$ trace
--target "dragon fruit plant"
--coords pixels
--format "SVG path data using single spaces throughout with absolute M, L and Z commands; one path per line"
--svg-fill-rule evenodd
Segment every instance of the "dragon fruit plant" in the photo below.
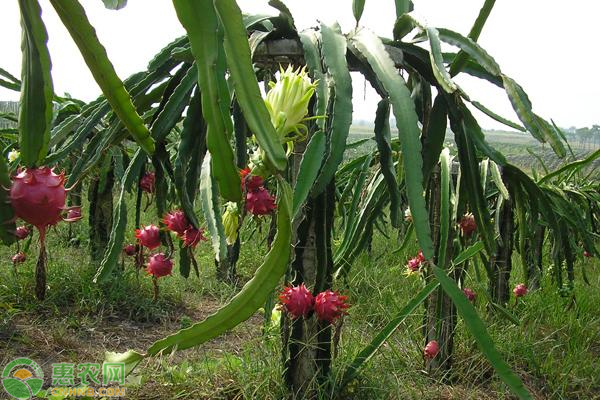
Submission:
M 204 235 L 204 229 L 202 228 L 196 229 L 190 224 L 183 211 L 179 210 L 175 210 L 166 214 L 163 219 L 163 222 L 168 230 L 175 233 L 178 238 L 182 241 L 184 247 L 194 248 L 202 241 L 207 241 L 207 239 Z
M 190 258 L 196 269 L 197 267 L 192 251 L 200 242 L 208 240 L 204 235 L 204 228 L 197 229 L 191 224 L 182 210 L 176 209 L 169 212 L 164 215 L 162 221 L 167 231 L 173 232 L 187 250 Z M 132 256 L 138 254 L 138 258 L 137 263 L 139 267 L 143 266 L 145 257 L 143 253 L 144 248 L 151 250 L 161 247 L 160 229 L 157 225 L 151 224 L 135 230 L 135 236 L 141 249 L 139 253 L 134 245 L 130 244 L 123 248 L 124 254 Z M 145 265 L 147 273 L 152 276 L 154 288 L 154 299 L 158 299 L 158 279 L 171 274 L 173 266 L 172 260 L 163 253 L 161 252 L 150 255 Z
M 46 289 L 46 280 L 47 260 L 45 243 L 48 228 L 63 220 L 72 222 L 81 218 L 80 207 L 66 208 L 65 203 L 68 190 L 64 187 L 65 179 L 64 173 L 58 174 L 54 173 L 53 169 L 48 167 L 38 167 L 36 168 L 26 168 L 19 170 L 12 180 L 12 185 L 10 189 L 10 199 L 12 207 L 17 217 L 36 227 L 39 233 L 40 250 L 36 270 L 36 295 L 39 300 L 44 300 Z M 25 232 L 22 228 L 17 235 L 26 236 Z M 67 218 L 63 218 L 63 213 L 67 211 Z

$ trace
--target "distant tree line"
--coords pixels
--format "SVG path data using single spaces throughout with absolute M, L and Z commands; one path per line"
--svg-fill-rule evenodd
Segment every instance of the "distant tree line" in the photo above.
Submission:
M 576 143 L 581 147 L 589 150 L 595 148 L 600 147 L 600 125 L 595 124 L 590 127 L 583 127 L 581 128 L 571 127 L 565 131 L 568 141 Z

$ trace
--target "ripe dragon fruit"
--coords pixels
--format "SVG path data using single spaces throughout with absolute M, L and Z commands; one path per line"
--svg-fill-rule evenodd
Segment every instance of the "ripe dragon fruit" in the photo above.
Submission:
M 67 212 L 67 217 L 64 221 L 71 222 L 75 222 L 81 219 L 82 217 L 81 211 L 81 207 L 75 206 L 76 207 L 71 207 Z
M 160 246 L 161 243 L 160 238 L 160 232 L 158 227 L 152 224 L 148 225 L 149 226 L 144 226 L 140 229 L 135 229 L 135 236 L 138 240 L 141 245 L 146 247 L 151 250 Z
M 65 207 L 65 203 L 67 192 L 64 186 L 64 182 L 65 178 L 63 173 L 58 175 L 54 173 L 52 169 L 47 167 L 41 167 L 37 168 L 28 168 L 20 170 L 14 178 L 10 192 L 11 203 L 17 217 L 37 227 L 40 232 L 40 240 L 44 240 L 47 227 L 58 223 L 62 218 L 61 216 Z
M 476 294 L 472 289 L 468 288 L 464 288 L 463 291 L 464 294 L 470 302 L 471 302 L 475 301 L 476 297 Z
M 184 247 L 190 247 L 195 248 L 200 241 L 206 241 L 207 239 L 203 236 L 204 231 L 202 228 L 198 229 L 192 228 L 194 227 L 189 227 L 184 233 L 182 238 L 184 242 Z
M 20 226 L 16 228 L 15 235 L 16 236 L 18 240 L 22 240 L 29 236 L 30 232 L 28 228 L 25 226 Z
M 173 266 L 173 262 L 169 259 L 162 253 L 158 253 L 151 256 L 150 257 L 146 266 L 146 271 L 151 275 L 156 278 L 164 277 L 171 274 Z
M 261 187 L 255 191 L 247 193 L 246 198 L 246 210 L 256 216 L 262 215 L 266 215 L 271 213 L 276 209 L 275 201 L 274 197 L 271 196 L 267 189 Z
M 431 340 L 433 341 L 428 342 L 423 351 L 425 358 L 430 359 L 432 359 L 436 357 L 440 350 L 439 343 L 435 340 Z
M 350 306 L 346 302 L 348 296 L 343 296 L 336 292 L 329 290 L 319 293 L 315 298 L 314 309 L 318 319 L 331 323 L 336 319 L 346 313 L 346 309 Z
M 184 233 L 190 226 L 190 225 L 183 211 L 179 210 L 175 210 L 170 212 L 165 215 L 162 222 L 166 225 L 167 229 L 177 234 L 177 236 L 182 237 Z
M 294 319 L 302 316 L 305 317 L 312 311 L 315 299 L 309 290 L 305 287 L 304 282 L 298 286 L 293 287 L 291 286 L 286 287 L 279 296 L 280 301 L 284 308 L 290 315 L 292 319 Z
M 584 250 L 583 255 L 583 256 L 587 258 L 591 258 L 592 256 L 592 254 L 586 250 Z
M 17 217 L 38 228 L 40 245 L 38 260 L 36 267 L 36 297 L 40 300 L 44 300 L 46 289 L 46 267 L 47 259 L 45 247 L 45 238 L 48 227 L 59 222 L 65 209 L 65 203 L 67 191 L 64 186 L 64 173 L 56 174 L 48 167 L 20 169 L 12 179 L 12 184 L 10 190 L 10 199 L 12 207 Z
M 127 256 L 134 256 L 136 253 L 136 249 L 135 245 L 131 244 L 126 244 L 128 245 L 124 246 L 123 251 Z
M 477 225 L 475 221 L 475 219 L 472 213 L 468 213 L 463 216 L 459 222 L 459 226 L 461 230 L 463 236 L 467 237 L 467 238 L 471 236 L 473 232 L 477 229 Z
M 251 175 L 250 168 L 246 168 L 240 171 L 240 175 L 242 183 L 242 191 L 253 192 L 259 190 L 264 184 L 264 179 L 257 175 Z
M 25 253 L 21 252 L 19 252 L 14 255 L 13 254 L 12 260 L 13 264 L 20 264 L 26 261 L 26 257 Z
M 528 292 L 528 289 L 526 285 L 524 284 L 517 284 L 513 290 L 514 295 L 518 298 L 521 297 L 525 296 Z
M 155 173 L 151 172 L 147 172 L 140 180 L 139 185 L 142 190 L 143 191 L 147 193 L 154 193 L 155 189 Z

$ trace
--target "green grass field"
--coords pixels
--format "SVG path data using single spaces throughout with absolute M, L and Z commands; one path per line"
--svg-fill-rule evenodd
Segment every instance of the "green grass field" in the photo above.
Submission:
M 74 231 L 81 240 L 80 248 L 68 246 L 66 223 L 50 234 L 49 287 L 46 300 L 40 304 L 34 297 L 35 244 L 31 248 L 29 259 L 14 276 L 10 258 L 14 248 L 2 248 L 0 257 L 4 260 L 0 275 L 0 361 L 2 365 L 19 356 L 27 356 L 42 364 L 46 378 L 46 385 L 50 385 L 51 364 L 59 362 L 101 362 L 105 351 L 144 350 L 154 341 L 209 315 L 236 293 L 237 289 L 215 281 L 210 245 L 204 244 L 196 249 L 202 272 L 200 277 L 181 278 L 176 266 L 172 276 L 160 280 L 161 295 L 158 302 L 153 303 L 151 279 L 142 271 L 135 271 L 130 260 L 125 260 L 125 271 L 109 283 L 101 286 L 90 283 L 95 267 L 88 262 L 84 224 L 76 225 Z M 511 311 L 520 322 L 517 326 L 500 316 L 488 314 L 483 301 L 484 284 L 478 283 L 471 267 L 466 284 L 478 293 L 477 308 L 486 321 L 498 348 L 537 399 L 600 399 L 600 291 L 600 262 L 579 257 L 574 302 L 561 296 L 546 274 L 542 290 L 527 295 L 518 305 L 511 304 Z M 281 379 L 280 352 L 281 343 L 277 327 L 265 322 L 264 315 L 258 314 L 226 335 L 197 348 L 144 361 L 127 380 L 128 398 L 135 399 L 278 399 L 287 396 Z M 507 388 L 499 381 L 461 322 L 457 326 L 455 363 L 452 374 L 442 381 L 430 378 L 423 370 L 421 325 L 424 311 L 422 307 L 402 325 L 361 373 L 341 394 L 332 386 L 341 399 L 510 399 Z M 357 259 L 348 278 L 347 293 L 352 306 L 343 322 L 331 379 L 337 380 L 356 354 L 412 297 L 422 286 L 420 278 L 404 276 L 404 262 L 418 251 L 413 240 L 404 253 L 392 254 L 390 250 L 399 247 L 398 239 L 388 239 L 378 234 L 374 239 L 372 252 Z M 250 277 L 266 252 L 265 229 L 261 233 L 245 234 L 239 266 L 240 284 Z M 518 283 L 521 276 L 519 258 L 515 255 L 512 283 Z M 581 268 L 586 268 L 591 287 L 581 281 Z M 329 398 L 333 393 L 322 393 L 322 398 Z
M 529 172 L 536 171 L 542 174 L 547 170 L 551 171 L 558 168 L 564 164 L 566 160 L 558 158 L 549 145 L 542 144 L 528 134 L 515 131 L 506 131 L 493 130 L 485 132 L 486 140 L 512 163 L 522 169 Z M 348 143 L 354 142 L 373 137 L 373 128 L 366 125 L 353 125 L 350 132 Z M 598 148 L 590 145 L 584 146 L 577 142 L 569 142 L 573 155 L 568 151 L 568 161 L 585 158 L 589 154 Z M 347 151 L 347 157 L 352 158 L 359 154 L 363 154 L 376 147 L 374 140 L 369 140 L 364 143 Z M 454 145 L 452 134 L 448 132 L 446 136 L 445 145 L 452 149 Z M 600 167 L 600 160 L 595 160 L 586 171 L 597 171 Z M 396 138 L 398 134 L 396 130 L 392 128 L 392 138 Z

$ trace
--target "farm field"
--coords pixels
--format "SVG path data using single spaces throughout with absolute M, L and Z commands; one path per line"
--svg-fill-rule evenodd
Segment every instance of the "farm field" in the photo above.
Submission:
M 86 229 L 77 225 L 73 235 L 81 239 L 78 247 L 68 245 L 66 228 L 58 231 L 54 241 L 48 283 L 50 290 L 45 304 L 40 306 L 32 294 L 35 259 L 22 264 L 16 281 L 7 265 L 1 270 L 0 302 L 2 309 L 0 352 L 2 363 L 25 353 L 38 361 L 49 377 L 52 362 L 100 362 L 105 352 L 145 348 L 152 342 L 211 314 L 234 295 L 237 289 L 216 281 L 210 252 L 206 244 L 197 250 L 201 271 L 200 278 L 180 279 L 177 271 L 161 285 L 161 299 L 153 303 L 151 279 L 144 271 L 137 271 L 128 259 L 123 277 L 109 285 L 97 287 L 90 282 L 95 270 L 85 257 Z M 600 367 L 597 362 L 600 351 L 600 292 L 590 289 L 600 284 L 600 262 L 578 257 L 576 270 L 587 269 L 590 285 L 578 279 L 574 290 L 575 302 L 569 297 L 561 297 L 547 275 L 541 290 L 533 292 L 519 304 L 509 307 L 519 325 L 508 322 L 503 316 L 490 315 L 485 319 L 494 341 L 535 398 L 592 399 L 600 397 Z M 275 399 L 286 397 L 278 358 L 282 347 L 277 325 L 265 322 L 262 313 L 257 313 L 245 324 L 200 348 L 168 355 L 143 363 L 127 381 L 127 399 L 195 398 L 253 398 Z M 418 398 L 429 399 L 511 399 L 507 389 L 494 375 L 486 359 L 475 349 L 473 340 L 460 322 L 456 333 L 459 343 L 455 357 L 455 369 L 446 377 L 447 383 L 430 377 L 422 370 L 421 333 L 424 312 L 420 310 L 412 314 L 366 367 L 360 377 L 343 391 L 341 398 L 360 399 Z M 401 253 L 391 255 L 389 249 L 398 247 L 398 241 L 378 235 L 371 252 L 358 258 L 348 280 L 351 289 L 346 291 L 351 305 L 342 333 L 331 379 L 335 381 L 357 352 L 409 301 L 421 285 L 418 277 L 404 275 L 404 262 L 417 250 L 413 244 Z M 246 239 L 251 243 L 242 254 L 239 266 L 241 282 L 249 279 L 260 262 L 266 236 L 256 236 Z M 481 294 L 487 289 L 473 275 L 465 284 Z M 513 283 L 521 282 L 520 266 L 515 258 Z M 485 302 L 475 303 L 482 315 L 486 314 Z M 5 248 L 1 258 L 8 259 L 11 253 Z M 323 392 L 326 398 L 334 393 Z
M 560 167 L 563 162 L 552 150 L 548 145 L 541 144 L 527 134 L 515 131 L 505 131 L 491 130 L 486 132 L 486 140 L 505 155 L 514 164 L 530 172 L 533 167 L 540 173 L 546 168 L 551 171 Z M 351 128 L 348 143 L 359 141 L 363 139 L 372 138 L 374 128 L 363 125 L 353 125 Z M 581 159 L 598 150 L 600 146 L 591 144 L 582 144 L 573 140 L 570 144 L 575 159 Z M 348 151 L 346 156 L 350 158 L 354 155 L 364 153 L 376 147 L 373 139 Z M 594 171 L 600 168 L 600 160 L 597 159 L 588 166 L 588 171 Z M 450 132 L 446 137 L 445 144 L 451 146 L 455 145 Z M 392 136 L 397 137 L 397 131 L 392 130 Z

